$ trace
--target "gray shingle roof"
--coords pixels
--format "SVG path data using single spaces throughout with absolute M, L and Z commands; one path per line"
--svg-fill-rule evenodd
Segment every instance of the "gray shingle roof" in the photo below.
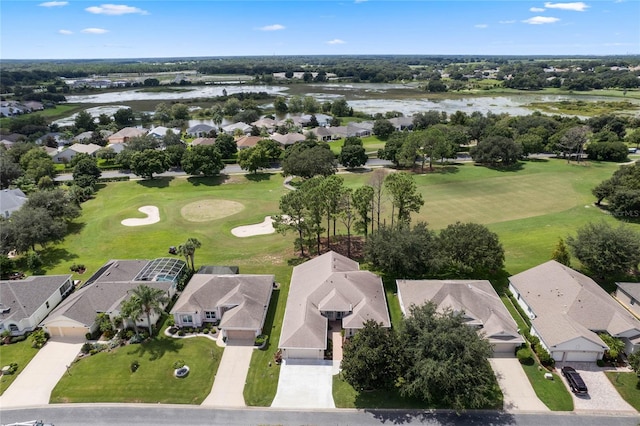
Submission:
M 606 331 L 614 337 L 624 332 L 634 330 L 640 335 L 640 322 L 621 305 L 604 291 L 597 283 L 590 278 L 564 265 L 552 260 L 510 277 L 510 282 L 536 316 L 532 322 L 545 342 L 553 342 L 562 343 L 566 337 L 581 337 L 605 345 L 593 332 Z M 564 336 L 570 328 L 574 333 L 570 336 Z M 563 326 L 553 321 L 563 321 Z
M 521 343 L 525 340 L 519 335 L 517 325 L 502 302 L 489 281 L 483 280 L 397 280 L 398 296 L 402 303 L 401 307 L 405 316 L 411 305 L 419 306 L 428 301 L 434 302 L 439 313 L 449 309 L 455 312 L 464 312 L 467 325 L 482 326 L 479 330 L 491 343 L 510 341 L 516 343 Z
M 50 276 L 30 276 L 23 280 L 14 280 L 16 281 L 4 280 L 0 281 L 0 310 L 9 309 L 9 311 L 0 315 L 0 321 L 11 320 L 16 322 L 31 317 L 35 312 L 39 308 L 61 287 L 71 278 L 71 275 L 54 275 Z
M 386 328 L 391 325 L 381 278 L 368 271 L 360 271 L 358 263 L 346 257 L 331 251 L 295 267 L 293 270 L 279 345 L 283 348 L 326 349 L 327 318 L 321 315 L 321 309 L 352 312 L 341 320 L 343 328 L 361 328 L 364 322 L 370 319 L 382 323 Z
M 626 282 L 617 282 L 616 284 L 618 288 L 636 300 L 640 301 L 640 283 Z
M 4 189 L 0 191 L 0 215 L 7 217 L 12 213 L 20 209 L 24 203 L 26 203 L 28 199 L 26 195 L 19 189 Z
M 270 300 L 274 281 L 274 275 L 247 275 L 239 274 L 217 275 L 198 273 L 193 276 L 176 302 L 170 313 L 205 311 L 215 311 L 221 306 L 230 308 L 223 315 L 219 326 L 224 329 L 261 329 Z

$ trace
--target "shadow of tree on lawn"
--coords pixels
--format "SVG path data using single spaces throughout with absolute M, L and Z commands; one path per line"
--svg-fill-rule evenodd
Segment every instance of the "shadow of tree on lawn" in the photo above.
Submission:
M 135 354 L 142 358 L 148 355 L 150 361 L 153 361 L 162 358 L 167 352 L 176 353 L 180 351 L 183 347 L 183 343 L 176 339 L 164 338 L 158 338 L 136 345 L 126 353 L 130 355 Z
M 169 187 L 170 183 L 174 178 L 173 176 L 164 177 L 155 177 L 151 179 L 140 180 L 136 181 L 138 185 L 143 186 L 147 188 L 165 188 Z

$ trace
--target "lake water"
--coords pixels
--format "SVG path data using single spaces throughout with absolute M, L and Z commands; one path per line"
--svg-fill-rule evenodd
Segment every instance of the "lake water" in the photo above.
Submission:
M 415 85 L 391 84 L 336 84 L 329 83 L 318 85 L 308 85 L 309 91 L 304 94 L 312 96 L 322 103 L 345 97 L 350 105 L 355 110 L 371 114 L 398 111 L 407 116 L 430 110 L 445 111 L 448 115 L 458 111 L 469 113 L 477 111 L 484 114 L 491 112 L 496 114 L 507 113 L 511 115 L 529 115 L 535 110 L 525 106 L 540 102 L 556 102 L 564 100 L 579 100 L 587 102 L 604 101 L 621 101 L 620 98 L 593 96 L 567 95 L 510 94 L 497 96 L 444 99 L 429 99 L 429 94 L 419 91 Z M 186 91 L 166 92 L 148 92 L 135 90 L 66 97 L 69 103 L 111 104 L 137 100 L 171 101 L 222 96 L 225 89 L 228 94 L 247 92 L 264 92 L 274 95 L 288 96 L 289 86 L 253 85 L 212 85 L 191 87 Z M 628 101 L 640 105 L 640 100 L 626 99 Z M 296 86 L 298 92 L 301 86 Z

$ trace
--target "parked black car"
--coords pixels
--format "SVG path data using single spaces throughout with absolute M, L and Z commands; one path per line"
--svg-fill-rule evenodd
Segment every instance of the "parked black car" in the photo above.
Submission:
M 572 392 L 579 394 L 588 394 L 588 389 L 582 378 L 578 372 L 574 368 L 569 366 L 564 366 L 566 367 L 562 367 L 562 374 L 566 379 Z

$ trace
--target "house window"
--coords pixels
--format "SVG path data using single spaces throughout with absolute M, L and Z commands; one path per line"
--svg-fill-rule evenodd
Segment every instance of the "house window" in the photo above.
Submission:
M 193 323 L 193 320 L 192 315 L 181 315 L 181 322 L 184 323 Z
M 215 320 L 216 318 L 216 312 L 212 311 L 205 311 L 205 317 L 206 319 Z

